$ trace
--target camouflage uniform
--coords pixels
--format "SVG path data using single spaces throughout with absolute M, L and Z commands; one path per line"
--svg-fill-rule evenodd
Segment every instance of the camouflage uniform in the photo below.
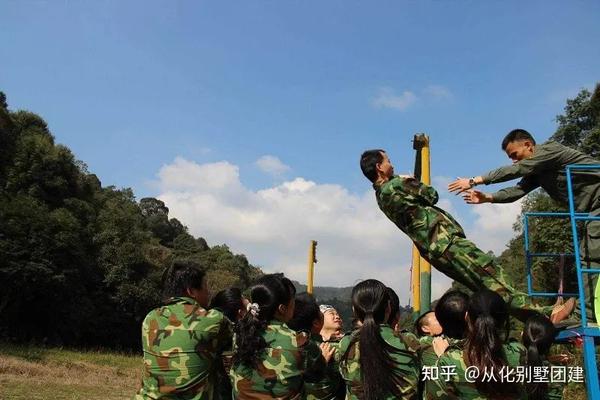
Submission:
M 465 362 L 463 348 L 464 340 L 458 342 L 447 348 L 445 352 L 439 359 L 436 365 L 440 374 L 438 379 L 426 381 L 426 390 L 425 397 L 427 400 L 440 399 L 452 399 L 485 400 L 488 398 L 480 393 L 476 388 L 475 383 L 468 382 L 465 376 L 465 372 L 468 367 Z M 508 367 L 526 366 L 526 350 L 524 346 L 518 342 L 511 341 L 503 345 Z M 523 385 L 519 384 L 520 394 L 512 399 L 526 399 L 525 389 Z M 452 368 L 453 375 L 446 376 L 442 376 L 442 371 L 446 369 Z M 497 383 L 501 385 L 502 381 Z
M 391 355 L 396 365 L 390 372 L 390 379 L 402 395 L 398 397 L 391 393 L 381 400 L 402 399 L 419 399 L 419 388 L 420 367 L 418 359 L 419 342 L 414 335 L 403 333 L 395 334 L 392 328 L 384 324 L 380 328 L 380 333 L 385 342 L 395 350 Z M 339 352 L 335 353 L 335 358 L 339 365 L 340 372 L 346 384 L 346 400 L 357 400 L 361 398 L 362 386 L 360 364 L 360 351 L 358 337 L 360 331 L 356 330 L 352 335 L 347 335 L 341 340 Z
M 214 310 L 207 311 L 191 298 L 171 298 L 167 304 L 150 312 L 142 323 L 142 341 L 144 356 L 144 370 L 141 388 L 134 400 L 151 399 L 195 400 L 212 399 L 215 387 L 216 369 L 221 351 L 231 342 L 232 334 L 231 324 L 220 311 Z
M 419 352 L 420 366 L 435 366 L 438 360 L 438 356 L 435 352 L 433 345 L 434 336 L 423 336 L 418 339 L 420 346 Z M 449 347 L 457 343 L 461 340 L 447 337 L 442 334 L 439 337 L 448 341 Z
M 310 341 L 308 335 L 303 332 L 298 333 L 290 328 L 283 322 L 276 320 L 271 320 L 262 334 L 262 336 L 269 345 L 258 358 L 256 367 L 252 367 L 241 364 L 234 364 L 230 372 L 235 399 L 301 399 L 303 394 L 303 384 L 304 374 L 313 372 L 317 374 L 325 370 L 325 361 L 316 343 Z
M 308 400 L 328 400 L 343 399 L 345 393 L 343 380 L 339 372 L 339 363 L 333 358 L 327 365 L 325 372 L 321 379 L 315 379 L 309 376 L 305 376 L 305 398 Z M 317 347 L 324 341 L 320 335 L 311 335 L 310 339 Z M 334 348 L 336 353 L 339 352 L 340 340 L 332 340 L 325 342 Z
M 474 291 L 486 287 L 500 294 L 514 310 L 522 308 L 532 309 L 548 314 L 552 308 L 533 305 L 526 293 L 516 291 L 507 281 L 501 266 L 495 262 L 494 258 L 481 250 L 472 242 L 467 240 L 460 224 L 447 212 L 435 206 L 438 200 L 438 194 L 433 187 L 426 185 L 411 177 L 407 178 L 396 176 L 381 185 L 374 185 L 378 205 L 385 215 L 410 237 L 418 249 L 422 257 L 431 263 L 437 270 Z

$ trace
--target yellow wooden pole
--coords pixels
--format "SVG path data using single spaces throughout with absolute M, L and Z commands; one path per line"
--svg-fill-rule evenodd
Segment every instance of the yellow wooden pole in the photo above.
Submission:
M 421 312 L 429 311 L 431 303 L 431 266 L 429 262 L 422 258 L 421 257 L 420 264 L 420 290 L 421 300 L 420 302 Z M 423 145 L 421 151 L 421 182 L 428 185 L 431 185 L 430 166 L 430 149 L 429 136 L 422 134 Z
M 316 256 L 316 251 L 317 241 L 311 240 L 309 248 L 308 261 L 308 271 L 307 288 L 307 292 L 311 294 L 313 293 L 314 277 L 314 265 L 317 261 Z
M 416 246 L 413 243 L 412 254 L 412 301 L 413 315 L 417 318 L 420 314 L 420 254 Z

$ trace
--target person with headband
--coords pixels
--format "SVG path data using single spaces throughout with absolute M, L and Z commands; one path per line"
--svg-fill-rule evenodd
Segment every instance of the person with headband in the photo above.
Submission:
M 339 314 L 333 306 L 326 304 L 319 305 L 320 311 L 323 315 L 323 326 L 320 333 L 323 338 L 323 340 L 328 341 L 332 340 L 335 341 L 339 341 L 344 334 L 343 331 L 343 322 Z

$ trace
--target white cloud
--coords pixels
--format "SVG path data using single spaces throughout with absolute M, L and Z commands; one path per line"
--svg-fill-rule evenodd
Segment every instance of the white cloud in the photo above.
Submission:
M 512 228 L 518 217 L 521 211 L 522 199 L 516 202 L 505 204 L 492 204 L 488 203 L 479 205 L 474 205 L 472 211 L 476 217 L 474 223 L 467 230 L 467 238 L 477 238 L 472 240 L 483 250 L 486 251 L 492 250 L 498 256 L 505 248 L 510 239 L 516 235 Z
M 453 95 L 449 89 L 441 85 L 428 85 L 423 91 L 424 94 L 436 100 L 449 100 L 453 99 Z
M 412 242 L 389 221 L 377 207 L 373 192 L 370 188 L 361 194 L 350 193 L 342 185 L 318 183 L 299 177 L 262 190 L 250 190 L 240 180 L 239 167 L 226 161 L 206 164 L 200 164 L 178 157 L 170 164 L 163 166 L 158 173 L 159 198 L 170 208 L 170 215 L 186 224 L 194 236 L 203 236 L 211 245 L 227 243 L 234 252 L 245 254 L 253 264 L 262 266 L 266 272 L 280 271 L 301 282 L 306 282 L 307 251 L 310 240 L 318 240 L 315 281 L 318 286 L 351 286 L 360 280 L 370 278 L 379 279 L 396 290 L 403 304 L 408 304 L 410 297 L 410 270 Z M 485 251 L 492 250 L 498 255 L 513 235 L 512 225 L 520 211 L 520 202 L 515 203 L 473 206 L 474 222 L 466 226 L 467 236 Z M 450 287 L 451 280 L 433 269 L 432 274 L 432 299 L 436 299 Z M 444 196 L 437 205 L 458 217 L 452 201 Z M 449 180 L 445 177 L 433 177 L 438 186 Z
M 288 165 L 284 164 L 278 157 L 270 155 L 264 155 L 258 159 L 255 163 L 262 171 L 276 177 L 280 176 L 287 172 L 291 169 Z
M 400 111 L 404 111 L 417 101 L 417 96 L 413 92 L 409 91 L 405 91 L 400 95 L 396 95 L 393 89 L 386 87 L 380 89 L 376 97 L 372 101 L 373 105 L 378 108 L 388 108 L 395 109 Z
M 301 178 L 296 178 L 263 190 L 250 190 L 240 180 L 238 167 L 226 161 L 202 165 L 177 157 L 173 163 L 162 167 L 158 174 L 158 186 L 161 190 L 159 197 L 169 208 L 171 215 L 187 225 L 194 236 L 203 236 L 211 245 L 227 243 L 234 252 L 245 254 L 253 264 L 261 265 L 266 272 L 280 271 L 301 282 L 306 282 L 306 270 L 308 246 L 311 239 L 318 240 L 315 280 L 317 285 L 350 286 L 363 279 L 372 278 L 379 279 L 396 290 L 403 301 L 407 301 L 409 297 L 411 246 L 409 239 L 390 222 L 377 207 L 373 191 L 369 188 L 362 194 L 352 194 L 340 185 L 318 183 Z

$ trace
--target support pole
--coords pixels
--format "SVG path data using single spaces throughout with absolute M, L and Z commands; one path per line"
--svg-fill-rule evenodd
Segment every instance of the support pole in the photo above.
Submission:
M 308 261 L 308 272 L 307 287 L 307 291 L 309 294 L 313 294 L 314 274 L 314 265 L 317 261 L 316 256 L 316 251 L 317 241 L 311 240 L 309 248 Z
M 418 250 L 413 246 L 413 275 L 412 279 L 413 285 L 413 298 L 415 314 L 420 315 L 425 312 L 430 310 L 431 300 L 431 264 L 422 258 L 415 256 L 415 251 L 418 255 Z M 415 177 L 425 184 L 430 185 L 431 181 L 430 172 L 430 156 L 429 137 L 424 134 L 415 134 L 413 142 L 413 147 L 417 152 L 415 167 Z M 415 302 L 418 296 L 419 302 Z M 415 307 L 418 303 L 418 308 Z

